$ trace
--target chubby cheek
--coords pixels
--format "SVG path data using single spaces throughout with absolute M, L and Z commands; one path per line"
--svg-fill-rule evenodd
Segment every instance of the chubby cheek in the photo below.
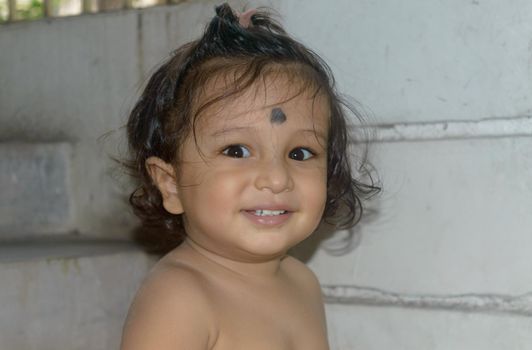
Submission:
M 320 215 L 319 214 L 320 219 L 326 205 L 327 193 L 326 183 L 325 182 L 320 184 L 322 185 L 318 187 L 320 189 L 315 191 L 315 197 L 314 201 L 316 208 Z
M 316 226 L 320 223 L 326 206 L 327 194 L 326 184 L 324 184 L 320 187 L 320 191 L 316 191 L 316 198 L 314 199 L 315 211 L 317 213 L 316 218 Z
M 321 220 L 322 215 L 325 208 L 327 195 L 326 176 L 326 170 L 319 169 L 313 176 L 310 176 L 305 179 L 301 179 L 299 186 L 302 193 L 302 202 L 307 208 L 307 212 L 314 217 L 314 224 L 317 226 Z
M 242 183 L 237 176 L 225 173 L 208 171 L 210 169 L 202 169 L 204 170 L 186 174 L 190 182 L 195 181 L 194 185 L 186 186 L 181 186 L 182 199 L 185 211 L 185 216 L 191 217 L 197 213 L 208 213 L 207 215 L 213 218 L 221 219 L 221 216 L 231 210 L 236 210 L 237 199 L 242 189 Z

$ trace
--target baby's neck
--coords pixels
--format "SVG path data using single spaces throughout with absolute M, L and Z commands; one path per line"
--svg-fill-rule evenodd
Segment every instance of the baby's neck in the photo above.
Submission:
M 191 254 L 195 255 L 213 265 L 213 268 L 219 269 L 231 274 L 234 274 L 247 280 L 252 279 L 257 280 L 265 280 L 279 277 L 279 274 L 281 270 L 281 264 L 286 255 L 286 254 L 261 260 L 253 261 L 244 261 L 228 258 L 205 249 L 197 244 L 188 237 L 182 244 L 181 248 Z

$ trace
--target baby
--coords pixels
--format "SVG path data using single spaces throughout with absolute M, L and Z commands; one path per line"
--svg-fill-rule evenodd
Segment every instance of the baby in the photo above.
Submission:
M 323 220 L 340 227 L 351 227 L 361 215 L 360 196 L 375 189 L 353 179 L 347 153 L 348 140 L 344 105 L 337 94 L 329 68 L 317 55 L 292 38 L 265 13 L 251 10 L 239 15 L 225 4 L 216 8 L 216 14 L 200 39 L 182 46 L 152 76 L 128 121 L 128 135 L 135 169 L 142 183 L 129 199 L 146 226 L 178 238 L 180 244 L 157 263 L 139 290 L 132 305 L 124 328 L 122 350 L 204 349 L 235 350 L 328 349 L 325 315 L 319 283 L 313 273 L 302 263 L 286 254 L 289 249 L 311 235 Z

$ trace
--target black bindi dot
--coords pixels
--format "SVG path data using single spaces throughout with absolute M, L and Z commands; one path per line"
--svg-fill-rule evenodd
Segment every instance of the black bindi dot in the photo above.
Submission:
M 271 112 L 271 116 L 270 120 L 272 124 L 281 124 L 285 122 L 286 120 L 287 119 L 285 114 L 281 108 L 277 107 L 275 108 L 273 108 Z

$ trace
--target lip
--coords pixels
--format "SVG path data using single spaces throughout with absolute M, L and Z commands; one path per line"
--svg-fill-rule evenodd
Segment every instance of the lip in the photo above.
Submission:
M 293 212 L 288 210 L 284 208 L 274 207 L 276 208 L 261 207 L 261 208 L 242 210 L 242 214 L 249 220 L 255 224 L 259 226 L 279 226 L 283 224 L 289 220 L 293 213 Z M 257 210 L 284 210 L 287 212 L 279 215 L 265 216 L 258 216 L 253 213 Z

